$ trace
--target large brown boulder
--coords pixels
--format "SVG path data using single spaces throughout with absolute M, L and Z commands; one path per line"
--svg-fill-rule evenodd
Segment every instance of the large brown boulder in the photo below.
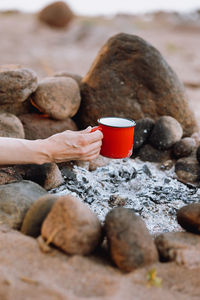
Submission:
M 92 125 L 96 124 L 96 120 L 100 117 L 111 115 L 112 116 L 125 117 L 137 120 L 145 117 L 149 117 L 156 120 L 161 116 L 166 115 L 174 117 L 182 126 L 184 131 L 184 135 L 190 135 L 196 126 L 194 115 L 190 109 L 187 101 L 183 85 L 179 80 L 177 76 L 172 69 L 167 63 L 158 50 L 141 38 L 137 36 L 121 33 L 110 38 L 100 51 L 90 70 L 83 79 L 81 88 L 82 100 L 79 114 L 80 126 Z
M 70 23 L 74 16 L 71 10 L 67 4 L 63 1 L 59 1 L 52 3 L 42 9 L 38 16 L 39 20 L 48 25 L 54 27 L 60 28 L 65 27 Z

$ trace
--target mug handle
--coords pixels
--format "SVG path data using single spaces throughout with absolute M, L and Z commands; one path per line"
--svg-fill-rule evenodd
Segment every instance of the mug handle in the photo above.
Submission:
M 101 130 L 103 129 L 99 126 L 94 126 L 96 127 L 92 128 L 91 133 L 96 131 L 97 130 L 103 131 Z

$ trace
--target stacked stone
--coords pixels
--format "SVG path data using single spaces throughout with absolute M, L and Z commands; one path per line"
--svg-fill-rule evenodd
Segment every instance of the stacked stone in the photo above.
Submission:
M 0 66 L 0 136 L 4 137 L 23 138 L 33 140 L 46 138 L 56 133 L 66 130 L 77 130 L 77 127 L 72 118 L 76 113 L 80 105 L 80 91 L 77 83 L 72 77 L 62 76 L 42 79 L 38 84 L 37 75 L 32 70 L 15 65 Z M 42 166 L 33 166 L 27 165 L 23 167 L 0 167 L 0 184 L 18 181 L 22 179 L 27 179 L 38 183 L 43 186 L 47 190 L 58 186 L 63 182 L 63 178 L 57 164 L 46 164 Z

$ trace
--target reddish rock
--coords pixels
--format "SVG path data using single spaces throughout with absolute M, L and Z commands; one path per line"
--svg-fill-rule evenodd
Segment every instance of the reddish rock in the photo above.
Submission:
M 78 85 L 74 79 L 67 77 L 49 77 L 42 80 L 39 84 L 37 90 L 33 93 L 32 98 L 33 101 L 42 113 L 46 114 L 55 119 L 62 120 L 74 116 L 79 108 L 80 104 L 80 93 Z
M 22 140 L 25 136 L 24 129 L 22 124 L 18 117 L 15 116 L 15 115 L 8 113 L 0 113 L 0 136 L 3 137 L 21 138 Z
M 200 234 L 200 203 L 193 203 L 179 209 L 177 213 L 177 220 L 180 225 L 186 230 L 191 232 Z
M 174 144 L 172 151 L 173 155 L 177 158 L 185 157 L 190 156 L 190 155 L 194 150 L 196 146 L 196 143 L 194 139 L 189 137 L 185 138 L 184 138 Z
M 44 23 L 50 26 L 58 28 L 62 28 L 68 26 L 69 24 L 72 20 L 74 16 L 71 10 L 67 4 L 63 1 L 59 1 L 52 3 L 42 9 L 38 16 L 39 20 Z
M 47 138 L 52 135 L 66 130 L 77 130 L 77 127 L 75 123 L 72 119 L 68 118 L 65 120 L 54 120 L 47 117 L 43 117 L 42 115 L 36 114 L 23 114 L 25 115 L 20 115 L 19 118 L 21 121 L 24 127 L 25 135 L 26 139 L 32 140 L 39 139 L 43 139 Z
M 101 229 L 101 225 L 97 217 L 89 208 L 89 207 L 78 199 L 70 195 L 60 196 L 60 199 L 56 201 L 47 217 L 44 221 L 42 225 L 42 235 L 46 240 L 50 239 L 53 244 L 65 252 L 69 254 L 79 254 L 86 255 L 94 251 L 97 246 L 100 242 L 102 233 Z
M 26 100 L 29 96 L 30 94 L 36 90 L 37 86 L 37 76 L 35 72 L 29 69 L 18 67 L 20 66 L 10 65 L 2 65 L 4 66 L 0 66 L 0 104 L 13 103 L 22 102 Z
M 173 117 L 181 124 L 186 135 L 191 135 L 194 131 L 196 127 L 196 121 L 193 113 L 189 107 L 183 85 L 179 80 L 177 76 L 161 55 L 159 51 L 141 38 L 137 36 L 121 33 L 110 38 L 100 51 L 97 57 L 86 76 L 83 78 L 81 90 L 82 98 L 81 105 L 79 113 L 80 123 L 82 127 L 89 125 L 95 125 L 98 118 L 109 115 L 121 117 L 125 117 L 137 120 L 145 117 L 149 117 L 155 120 L 164 115 L 168 115 Z
M 170 148 L 177 142 L 181 139 L 183 132 L 182 128 L 179 122 L 172 117 L 168 116 L 161 116 L 156 122 L 149 139 L 150 144 L 151 144 L 156 148 L 162 150 L 166 150 Z
M 108 213 L 105 220 L 105 230 L 108 241 L 110 253 L 112 259 L 119 268 L 124 271 L 129 272 L 143 266 L 151 264 L 158 260 L 158 254 L 154 243 L 152 238 L 149 233 L 142 219 L 134 213 L 131 209 L 123 208 L 115 208 Z

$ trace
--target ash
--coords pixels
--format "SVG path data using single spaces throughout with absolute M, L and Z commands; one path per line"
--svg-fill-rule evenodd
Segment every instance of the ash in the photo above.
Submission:
M 114 207 L 121 206 L 132 209 L 135 213 L 141 216 L 150 232 L 154 234 L 171 231 L 180 231 L 181 229 L 176 220 L 176 213 L 179 208 L 187 204 L 200 201 L 200 190 L 192 185 L 188 186 L 178 181 L 173 168 L 168 171 L 161 171 L 158 164 L 143 162 L 138 159 L 129 159 L 120 160 L 111 160 L 107 166 L 97 168 L 96 170 L 91 172 L 83 168 L 76 166 L 71 170 L 64 172 L 65 184 L 57 188 L 50 191 L 50 193 L 55 193 L 59 195 L 72 194 L 82 199 L 98 216 L 103 223 L 107 213 Z

